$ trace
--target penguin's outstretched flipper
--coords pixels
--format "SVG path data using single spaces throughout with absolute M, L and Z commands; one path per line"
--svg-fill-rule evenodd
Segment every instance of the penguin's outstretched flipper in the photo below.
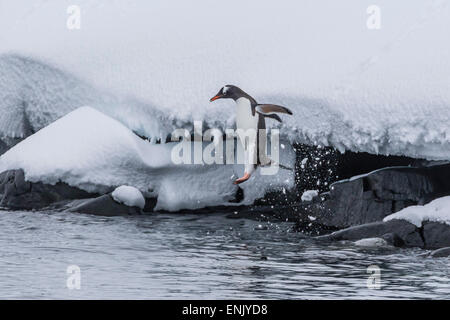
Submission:
M 265 117 L 272 118 L 280 122 L 282 122 L 281 118 L 275 113 L 280 113 L 292 115 L 292 112 L 287 108 L 282 106 L 271 104 L 257 104 L 255 107 L 255 111 L 261 115 Z

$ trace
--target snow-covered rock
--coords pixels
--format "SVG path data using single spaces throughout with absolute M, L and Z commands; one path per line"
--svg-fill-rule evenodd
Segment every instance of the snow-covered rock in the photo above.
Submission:
M 386 222 L 380 221 L 354 226 L 331 233 L 327 235 L 319 236 L 318 239 L 328 240 L 343 241 L 343 240 L 356 241 L 369 238 L 382 238 L 389 243 L 396 246 L 423 247 L 426 245 L 418 229 L 409 222 L 401 220 L 395 220 Z M 445 239 L 440 246 L 446 246 L 450 239 Z M 401 241 L 387 241 L 390 237 L 392 239 L 400 237 Z
M 335 240 L 340 241 L 345 240 L 356 241 L 368 238 L 381 238 L 391 245 L 396 246 L 418 247 L 432 249 L 446 247 L 450 247 L 450 225 L 442 223 L 425 221 L 420 228 L 413 224 L 405 220 L 399 219 L 393 219 L 388 221 L 380 221 L 351 227 L 337 231 L 327 235 L 317 237 L 318 239 L 327 240 Z
M 363 239 L 362 239 L 355 241 L 355 245 L 357 246 L 364 247 L 383 247 L 388 245 L 388 243 L 385 239 L 381 238 L 365 238 Z
M 145 204 L 145 200 L 141 192 L 136 188 L 129 186 L 120 186 L 115 189 L 111 194 L 114 200 L 118 202 L 126 205 L 132 207 L 138 207 L 142 209 L 144 208 Z
M 93 193 L 107 194 L 113 187 L 124 185 L 136 188 L 146 197 L 158 197 L 155 210 L 167 210 L 194 209 L 208 206 L 228 204 L 234 198 L 237 188 L 232 182 L 232 175 L 241 174 L 242 168 L 231 165 L 207 165 L 197 164 L 177 165 L 172 161 L 171 153 L 175 143 L 153 144 L 140 138 L 118 121 L 90 107 L 82 107 L 57 120 L 29 137 L 12 148 L 0 157 L 0 172 L 16 169 L 23 169 L 26 181 L 43 183 L 51 185 L 60 182 L 64 182 L 71 186 Z M 292 171 L 281 170 L 275 175 L 261 175 L 257 171 L 248 183 L 241 185 L 244 190 L 243 204 L 251 204 L 255 199 L 263 197 L 266 191 L 283 187 L 291 187 L 293 183 Z M 282 151 L 288 156 L 280 159 L 287 165 L 292 165 L 294 159 L 287 149 Z
M 450 196 L 440 198 L 436 199 L 425 205 L 410 206 L 399 211 L 384 218 L 384 221 L 389 221 L 395 219 L 402 219 L 408 221 L 420 228 L 425 221 L 431 222 L 435 222 L 444 223 L 450 225 Z

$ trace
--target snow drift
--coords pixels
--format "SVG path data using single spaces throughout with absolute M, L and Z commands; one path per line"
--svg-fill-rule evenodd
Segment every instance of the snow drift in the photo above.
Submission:
M 175 165 L 171 159 L 171 151 L 175 143 L 153 144 L 140 138 L 119 122 L 90 107 L 83 107 L 73 111 L 32 135 L 12 148 L 0 157 L 0 172 L 12 169 L 24 169 L 26 181 L 54 184 L 60 181 L 90 192 L 106 193 L 119 186 L 125 185 L 136 188 L 146 197 L 157 197 L 157 204 L 155 210 L 165 210 L 194 209 L 208 206 L 228 204 L 234 197 L 238 187 L 232 184 L 232 176 L 242 174 L 243 169 L 236 165 Z M 294 180 L 292 171 L 280 170 L 277 175 L 259 175 L 257 171 L 249 182 L 242 185 L 245 199 L 241 203 L 250 204 L 256 199 L 264 196 L 267 191 L 293 186 Z M 295 160 L 292 150 L 281 150 L 280 158 L 283 163 L 291 166 Z
M 0 133 L 4 139 L 27 136 L 79 106 L 89 105 L 120 121 L 130 129 L 150 138 L 162 138 L 176 126 L 182 126 L 195 120 L 203 120 L 210 128 L 229 126 L 233 119 L 229 101 L 220 101 L 212 106 L 207 100 L 223 85 L 229 83 L 240 86 L 260 102 L 271 102 L 288 106 L 294 113 L 294 117 L 284 119 L 281 132 L 292 141 L 330 145 L 340 149 L 432 159 L 450 159 L 450 91 L 448 86 L 450 70 L 450 46 L 447 40 L 450 27 L 450 6 L 447 0 L 376 1 L 381 10 L 381 30 L 369 30 L 366 25 L 368 2 L 323 0 L 318 2 L 286 0 L 281 3 L 268 0 L 228 1 L 224 4 L 201 0 L 188 3 L 182 0 L 141 2 L 76 1 L 81 11 L 81 30 L 68 30 L 66 26 L 67 8 L 71 1 L 38 1 L 31 7 L 25 1 L 11 1 L 0 5 L 0 53 L 14 52 L 18 54 L 0 57 Z
M 117 119 L 137 133 L 145 136 L 159 138 L 161 132 L 171 132 L 175 126 L 168 116 L 135 99 L 115 95 L 99 89 L 69 73 L 37 60 L 14 54 L 0 55 L 0 68 L 1 72 L 0 87 L 0 138 L 9 143 L 11 139 L 24 138 L 30 135 L 68 113 L 83 105 L 91 105 Z

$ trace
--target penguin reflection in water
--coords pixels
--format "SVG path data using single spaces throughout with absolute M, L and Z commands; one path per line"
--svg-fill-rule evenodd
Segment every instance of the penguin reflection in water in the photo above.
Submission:
M 265 155 L 265 151 L 266 141 L 258 141 L 259 138 L 266 139 L 266 136 L 259 137 L 259 130 L 265 130 L 265 117 L 271 118 L 281 122 L 280 117 L 275 113 L 282 113 L 292 115 L 292 112 L 287 108 L 282 106 L 270 104 L 258 104 L 255 99 L 236 86 L 231 85 L 227 85 L 222 88 L 219 91 L 210 101 L 214 101 L 218 99 L 227 98 L 233 99 L 236 103 L 236 128 L 238 132 L 240 128 L 244 133 L 251 128 L 256 134 L 248 136 L 248 143 L 243 141 L 243 137 L 239 135 L 241 143 L 244 149 L 245 159 L 245 167 L 244 176 L 234 181 L 234 183 L 239 184 L 249 179 L 251 175 L 258 165 L 265 166 L 271 164 L 271 159 Z M 264 148 L 264 150 L 259 150 L 259 148 Z

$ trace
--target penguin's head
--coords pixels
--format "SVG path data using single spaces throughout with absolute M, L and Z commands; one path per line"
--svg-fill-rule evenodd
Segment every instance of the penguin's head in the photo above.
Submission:
M 224 85 L 226 86 L 222 87 L 216 95 L 210 99 L 210 103 L 218 99 L 227 98 L 234 99 L 234 100 L 238 99 L 243 91 L 239 88 L 233 85 Z

